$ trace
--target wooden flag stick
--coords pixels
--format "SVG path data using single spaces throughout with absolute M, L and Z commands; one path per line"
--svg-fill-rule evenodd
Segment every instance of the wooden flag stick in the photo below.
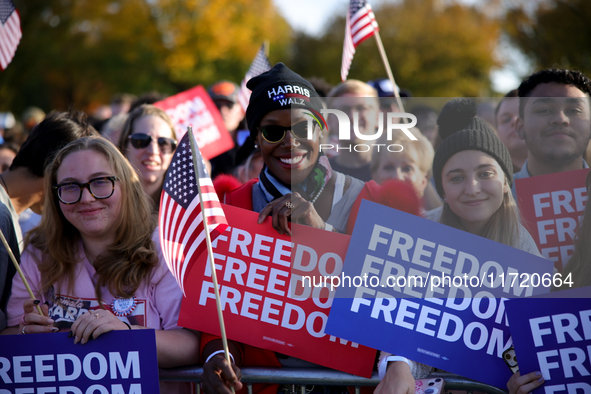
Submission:
M 268 58 L 269 54 L 269 49 L 270 45 L 269 40 L 264 40 L 263 44 L 264 46 L 264 52 L 266 57 Z
M 9 255 L 25 286 L 32 300 L 36 299 L 20 267 L 4 235 L 2 230 L 0 228 L 0 238 Z M 36 305 L 37 312 L 42 316 L 44 316 L 40 306 Z
M 379 31 L 376 30 L 374 36 L 385 68 L 389 79 L 392 84 L 393 91 L 399 108 L 401 112 L 405 112 L 394 78 L 392 71 L 390 67 L 384 47 L 380 36 Z M 406 117 L 402 117 L 404 123 L 408 123 L 408 119 Z
M 219 294 L 219 290 L 216 271 L 214 262 L 212 244 L 205 213 L 206 208 L 203 201 L 201 187 L 199 182 L 198 165 L 196 155 L 195 153 L 198 148 L 195 143 L 194 136 L 190 125 L 187 130 L 189 134 L 189 139 L 191 150 L 193 164 L 200 202 L 202 219 L 205 235 L 208 254 L 208 259 L 211 270 L 216 301 L 217 312 L 219 321 L 223 349 L 225 353 L 225 357 L 229 365 L 231 365 L 230 354 L 228 347 L 224 321 L 221 306 L 221 299 Z M 234 388 L 231 386 L 232 393 L 234 393 Z

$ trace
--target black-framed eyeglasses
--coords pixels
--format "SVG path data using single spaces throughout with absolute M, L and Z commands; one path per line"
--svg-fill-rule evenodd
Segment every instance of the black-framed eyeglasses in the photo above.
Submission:
M 153 142 L 153 137 L 147 134 L 143 133 L 135 133 L 127 137 L 133 147 L 137 149 L 143 149 L 149 146 Z M 166 154 L 174 152 L 177 146 L 177 141 L 171 138 L 162 137 L 158 137 L 157 140 L 158 145 L 161 152 Z
M 84 188 L 87 188 L 92 196 L 97 199 L 105 199 L 110 197 L 113 195 L 115 186 L 115 181 L 119 179 L 115 176 L 107 176 L 103 177 L 99 177 L 91 179 L 86 183 L 70 182 L 66 182 L 53 186 L 53 188 L 57 193 L 59 200 L 64 204 L 74 204 L 80 201 Z
M 308 122 L 309 121 L 305 120 L 292 125 L 288 127 L 277 125 L 273 125 L 259 126 L 258 129 L 262 136 L 267 142 L 272 143 L 279 143 L 285 138 L 287 131 L 290 131 L 295 138 L 303 140 L 303 139 L 307 139 L 307 130 Z

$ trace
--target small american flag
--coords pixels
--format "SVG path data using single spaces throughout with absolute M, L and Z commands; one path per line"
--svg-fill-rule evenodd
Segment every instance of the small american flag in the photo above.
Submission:
M 271 66 L 267 57 L 265 54 L 265 48 L 264 43 L 257 53 L 254 59 L 241 84 L 240 89 L 238 93 L 238 100 L 244 112 L 246 111 L 249 101 L 251 94 L 251 90 L 246 87 L 247 82 L 252 78 L 261 74 L 271 69 Z
M 0 67 L 3 71 L 12 60 L 22 36 L 19 14 L 11 0 L 0 0 Z
M 162 251 L 167 264 L 184 293 L 184 279 L 192 264 L 207 249 L 197 182 L 200 184 L 208 227 L 212 240 L 227 228 L 227 221 L 208 173 L 199 150 L 195 153 L 198 169 L 196 178 L 194 169 L 189 138 L 190 133 L 186 132 L 182 138 L 170 164 L 164 183 L 161 198 L 159 214 L 159 228 Z
M 376 21 L 375 16 L 369 3 L 364 0 L 351 0 L 349 9 L 347 13 L 346 21 L 346 25 L 341 72 L 341 77 L 342 81 L 346 80 L 355 51 L 355 49 L 360 43 L 374 35 L 379 29 Z

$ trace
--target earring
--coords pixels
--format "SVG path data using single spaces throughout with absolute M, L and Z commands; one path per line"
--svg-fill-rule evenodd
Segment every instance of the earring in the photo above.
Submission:
M 254 144 L 254 148 L 257 149 L 259 148 L 257 144 Z
M 447 202 L 447 198 L 445 197 L 444 196 L 443 200 L 446 204 Z

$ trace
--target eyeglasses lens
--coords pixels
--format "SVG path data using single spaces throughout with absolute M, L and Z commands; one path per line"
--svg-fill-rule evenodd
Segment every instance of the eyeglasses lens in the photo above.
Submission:
M 72 204 L 78 202 L 81 198 L 83 189 L 87 187 L 92 195 L 98 199 L 104 199 L 110 197 L 114 191 L 114 179 L 108 178 L 96 178 L 85 184 L 71 183 L 63 185 L 58 188 L 58 195 L 61 201 L 66 204 Z

